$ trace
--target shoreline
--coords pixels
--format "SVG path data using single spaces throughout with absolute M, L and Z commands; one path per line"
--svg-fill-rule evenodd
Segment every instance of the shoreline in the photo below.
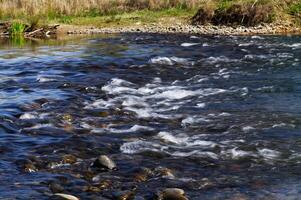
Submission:
M 68 25 L 60 25 L 57 31 L 58 34 L 77 35 L 107 34 L 130 33 L 148 33 L 171 34 L 186 34 L 209 35 L 221 35 L 225 36 L 230 35 L 276 35 L 297 34 L 301 34 L 301 27 L 298 27 L 291 23 L 278 22 L 278 23 L 265 24 L 261 24 L 256 26 L 249 27 L 241 26 L 213 25 L 191 25 L 187 24 L 167 25 L 145 24 L 147 25 L 137 25 L 122 27 L 105 27 L 101 28 L 84 26 Z
M 269 24 L 262 23 L 262 24 L 255 26 L 248 27 L 244 26 L 218 25 L 191 25 L 187 23 L 182 22 L 174 25 L 168 24 L 157 24 L 153 23 L 145 24 L 135 24 L 128 26 L 123 26 L 119 24 L 118 26 L 104 26 L 101 28 L 93 26 L 77 25 L 70 25 L 62 24 L 50 25 L 47 27 L 58 27 L 49 34 L 49 31 L 42 31 L 41 34 L 36 37 L 28 37 L 32 35 L 24 35 L 25 38 L 41 39 L 45 39 L 50 38 L 54 39 L 59 36 L 66 35 L 86 35 L 109 34 L 136 33 L 165 34 L 183 34 L 206 35 L 213 35 L 228 36 L 235 35 L 239 36 L 254 35 L 301 35 L 301 27 L 289 22 L 277 22 Z M 6 32 L 0 32 L 0 38 L 8 38 L 11 36 Z M 39 31 L 44 29 L 38 29 Z

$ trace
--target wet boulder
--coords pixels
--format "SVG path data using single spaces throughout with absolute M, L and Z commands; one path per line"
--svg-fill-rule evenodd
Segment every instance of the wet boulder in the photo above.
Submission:
M 116 164 L 115 163 L 112 159 L 105 155 L 100 155 L 93 163 L 91 167 L 96 168 L 102 170 L 116 170 L 117 168 Z

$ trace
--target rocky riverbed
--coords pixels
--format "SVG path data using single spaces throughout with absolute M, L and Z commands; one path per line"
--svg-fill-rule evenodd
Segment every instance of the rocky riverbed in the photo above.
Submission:
M 77 36 L 64 40 L 49 40 L 17 44 L 6 39 L 0 39 L 0 139 L 0 197 L 4 199 L 14 199 L 125 200 L 235 200 L 300 199 L 301 155 L 300 87 L 301 45 L 299 35 L 237 36 L 182 34 L 128 34 L 105 34 Z

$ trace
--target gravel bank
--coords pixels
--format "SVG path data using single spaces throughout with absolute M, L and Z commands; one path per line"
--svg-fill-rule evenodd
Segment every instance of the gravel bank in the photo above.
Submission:
M 212 25 L 198 26 L 189 25 L 185 24 L 175 25 L 166 26 L 153 24 L 129 27 L 111 27 L 97 28 L 91 27 L 69 26 L 62 26 L 60 32 L 67 34 L 84 34 L 115 33 L 178 33 L 193 34 L 216 35 L 246 35 L 269 34 L 297 34 L 301 33 L 301 28 L 289 23 L 276 23 L 272 24 L 261 24 L 257 26 L 252 27 L 236 26 L 237 27 L 229 26 L 216 26 Z

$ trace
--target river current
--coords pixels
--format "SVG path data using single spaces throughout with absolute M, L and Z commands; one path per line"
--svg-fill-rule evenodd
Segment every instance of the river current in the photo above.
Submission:
M 116 195 L 126 191 L 132 191 L 137 199 L 153 199 L 153 195 L 164 188 L 183 188 L 188 198 L 193 200 L 208 199 L 265 199 L 301 199 L 301 36 L 207 36 L 140 34 L 120 34 L 71 39 L 61 41 L 25 42 L 17 45 L 8 40 L 1 40 L 0 51 L 0 199 L 48 199 L 54 192 L 50 184 L 58 184 L 63 188 L 61 192 L 74 195 L 82 199 L 117 199 Z M 90 168 L 92 163 L 101 154 L 107 155 L 116 162 L 118 170 L 100 172 Z

